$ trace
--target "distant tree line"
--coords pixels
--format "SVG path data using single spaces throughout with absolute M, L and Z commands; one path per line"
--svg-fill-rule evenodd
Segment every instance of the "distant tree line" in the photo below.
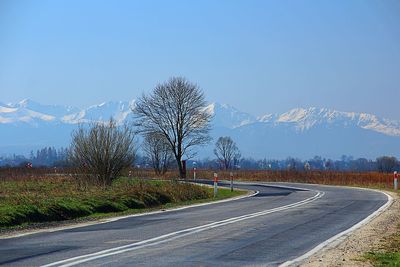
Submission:
M 46 147 L 44 148 L 36 151 L 36 153 L 35 154 L 32 150 L 30 154 L 29 160 L 33 165 L 38 166 L 64 166 L 67 164 L 66 161 L 68 153 L 68 149 L 64 148 L 61 148 L 57 149 L 53 147 Z
M 372 171 L 387 172 L 400 171 L 400 162 L 396 157 L 386 156 L 379 157 L 374 160 L 363 158 L 359 158 L 355 159 L 351 156 L 343 156 L 337 160 L 328 159 L 318 156 L 308 160 L 303 160 L 290 157 L 280 160 L 273 159 L 235 158 L 232 162 L 232 169 L 270 170 L 294 170 L 298 171 L 319 170 L 347 171 L 366 172 Z M 0 157 L 0 167 L 8 166 L 13 167 L 20 166 L 24 166 L 29 162 L 33 163 L 33 167 L 62 167 L 67 166 L 67 156 L 68 150 L 64 148 L 58 149 L 46 147 L 30 153 L 30 157 L 26 157 L 21 155 L 15 155 L 4 157 Z M 158 169 L 157 174 L 164 174 L 167 170 L 177 168 L 177 164 L 164 149 L 157 150 L 159 144 L 153 149 L 153 153 L 149 153 L 145 151 L 137 154 L 133 167 L 153 169 Z M 187 165 L 188 168 L 193 168 L 195 164 L 196 168 L 210 169 L 225 169 L 224 164 L 217 158 L 206 158 L 197 160 L 188 160 Z M 158 158 L 159 154 L 162 157 Z
M 57 149 L 53 147 L 44 147 L 35 151 L 37 152 L 31 151 L 28 157 L 23 155 L 16 155 L 6 156 L 0 157 L 0 166 L 20 167 L 24 167 L 29 163 L 31 163 L 33 167 L 55 167 L 53 166 L 62 167 L 67 166 L 68 149 L 62 148 Z
M 366 172 L 378 171 L 387 173 L 400 170 L 400 161 L 395 157 L 383 156 L 373 160 L 362 158 L 355 159 L 350 156 L 343 156 L 338 160 L 327 159 L 319 156 L 316 156 L 308 160 L 303 160 L 290 157 L 282 160 L 268 159 L 240 158 L 231 169 L 258 170 L 286 170 L 303 171 L 320 170 L 343 171 Z M 207 158 L 205 159 L 188 161 L 188 167 L 191 168 L 195 167 L 203 169 L 225 169 L 218 158 L 214 159 Z M 142 168 L 146 163 L 146 158 L 141 158 Z

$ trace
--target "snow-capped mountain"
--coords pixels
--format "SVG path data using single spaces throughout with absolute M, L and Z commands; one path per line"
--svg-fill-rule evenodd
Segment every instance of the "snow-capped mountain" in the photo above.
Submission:
M 206 107 L 206 111 L 213 116 L 213 127 L 224 127 L 232 129 L 238 127 L 255 122 L 257 121 L 256 117 L 247 113 L 241 111 L 229 105 L 216 103 L 211 103 Z
M 95 121 L 105 121 L 114 118 L 119 123 L 124 122 L 131 113 L 131 108 L 134 104 L 134 101 L 107 102 L 89 107 L 84 109 L 69 106 L 53 105 L 43 105 L 28 99 L 26 99 L 14 104 L 6 104 L 0 103 L 0 123 L 27 123 L 38 127 L 41 122 L 65 123 L 72 124 L 85 123 Z
M 211 103 L 204 109 L 213 115 L 211 134 L 215 140 L 220 136 L 230 136 L 236 141 L 244 156 L 275 158 L 281 158 L 289 156 L 304 158 L 318 155 L 334 158 L 338 158 L 343 154 L 373 158 L 377 156 L 387 154 L 398 156 L 400 151 L 400 122 L 381 118 L 371 114 L 338 111 L 324 108 L 297 108 L 281 114 L 268 114 L 257 117 L 239 110 L 229 105 Z M 4 104 L 0 102 L 0 155 L 6 153 L 26 153 L 33 149 L 45 146 L 67 146 L 70 141 L 70 135 L 79 123 L 86 123 L 94 121 L 105 121 L 113 117 L 119 124 L 130 120 L 135 101 L 107 102 L 82 109 L 68 106 L 48 105 L 43 105 L 30 100 L 24 100 L 17 103 Z M 200 156 L 212 156 L 213 144 L 200 149 Z
M 118 123 L 122 123 L 129 118 L 127 117 L 132 113 L 132 109 L 134 106 L 134 100 L 131 101 L 107 102 L 97 105 L 91 106 L 88 108 L 72 114 L 66 115 L 62 117 L 62 121 L 66 123 L 76 124 L 77 123 L 85 123 L 95 121 L 106 121 L 112 118 Z
M 323 108 L 318 108 L 312 107 L 307 109 L 301 108 L 296 108 L 282 114 L 269 114 L 258 117 L 258 121 L 266 123 L 271 123 L 275 125 L 282 124 L 290 125 L 298 131 L 306 131 L 313 127 L 324 125 L 328 127 L 358 127 L 378 132 L 392 136 L 400 136 L 400 122 L 392 120 L 382 119 L 374 115 L 365 113 L 344 112 Z
M 17 103 L 13 103 L 7 104 L 0 103 L 0 123 L 26 123 L 38 126 L 38 124 L 45 122 L 55 122 L 59 121 L 64 116 L 79 111 L 79 109 L 72 107 L 63 106 L 55 105 L 43 105 L 28 99 L 26 99 Z

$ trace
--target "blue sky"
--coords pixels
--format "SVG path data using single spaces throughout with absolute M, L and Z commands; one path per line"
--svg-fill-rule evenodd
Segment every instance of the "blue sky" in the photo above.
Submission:
M 394 119 L 400 119 L 400 1 L 301 1 L 137 1 L 38 1 L 0 0 L 0 102 L 14 102 L 27 97 L 45 104 L 63 104 L 81 107 L 111 100 L 130 100 L 150 91 L 156 84 L 174 76 L 183 76 L 196 83 L 204 90 L 208 100 L 229 104 L 255 115 L 285 111 L 291 108 L 312 106 L 334 108 L 338 110 L 368 112 Z

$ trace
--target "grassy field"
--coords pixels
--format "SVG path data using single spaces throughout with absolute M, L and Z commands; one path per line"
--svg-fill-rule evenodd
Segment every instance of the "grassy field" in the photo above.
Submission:
M 184 183 L 169 181 L 160 181 L 124 178 L 117 179 L 110 188 L 104 189 L 94 186 L 83 190 L 79 189 L 70 177 L 58 176 L 29 176 L 25 178 L 0 180 L 0 228 L 10 227 L 38 222 L 58 221 L 90 216 L 97 217 L 112 215 L 134 213 L 150 209 L 188 204 L 221 199 L 245 193 L 241 191 L 236 191 L 232 193 L 228 190 L 220 190 L 216 199 L 212 198 L 212 189 L 205 187 Z

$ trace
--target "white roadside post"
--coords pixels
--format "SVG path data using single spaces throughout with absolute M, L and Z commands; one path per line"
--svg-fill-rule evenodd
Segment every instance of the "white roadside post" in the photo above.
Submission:
M 398 188 L 398 174 L 396 170 L 394 173 L 394 190 L 396 190 L 397 192 Z
M 230 172 L 230 189 L 232 193 L 233 191 L 233 172 Z
M 196 163 L 194 160 L 193 165 L 193 180 L 196 180 L 196 171 L 197 171 L 196 167 Z
M 218 191 L 218 177 L 217 173 L 214 173 L 214 199 L 217 195 Z

